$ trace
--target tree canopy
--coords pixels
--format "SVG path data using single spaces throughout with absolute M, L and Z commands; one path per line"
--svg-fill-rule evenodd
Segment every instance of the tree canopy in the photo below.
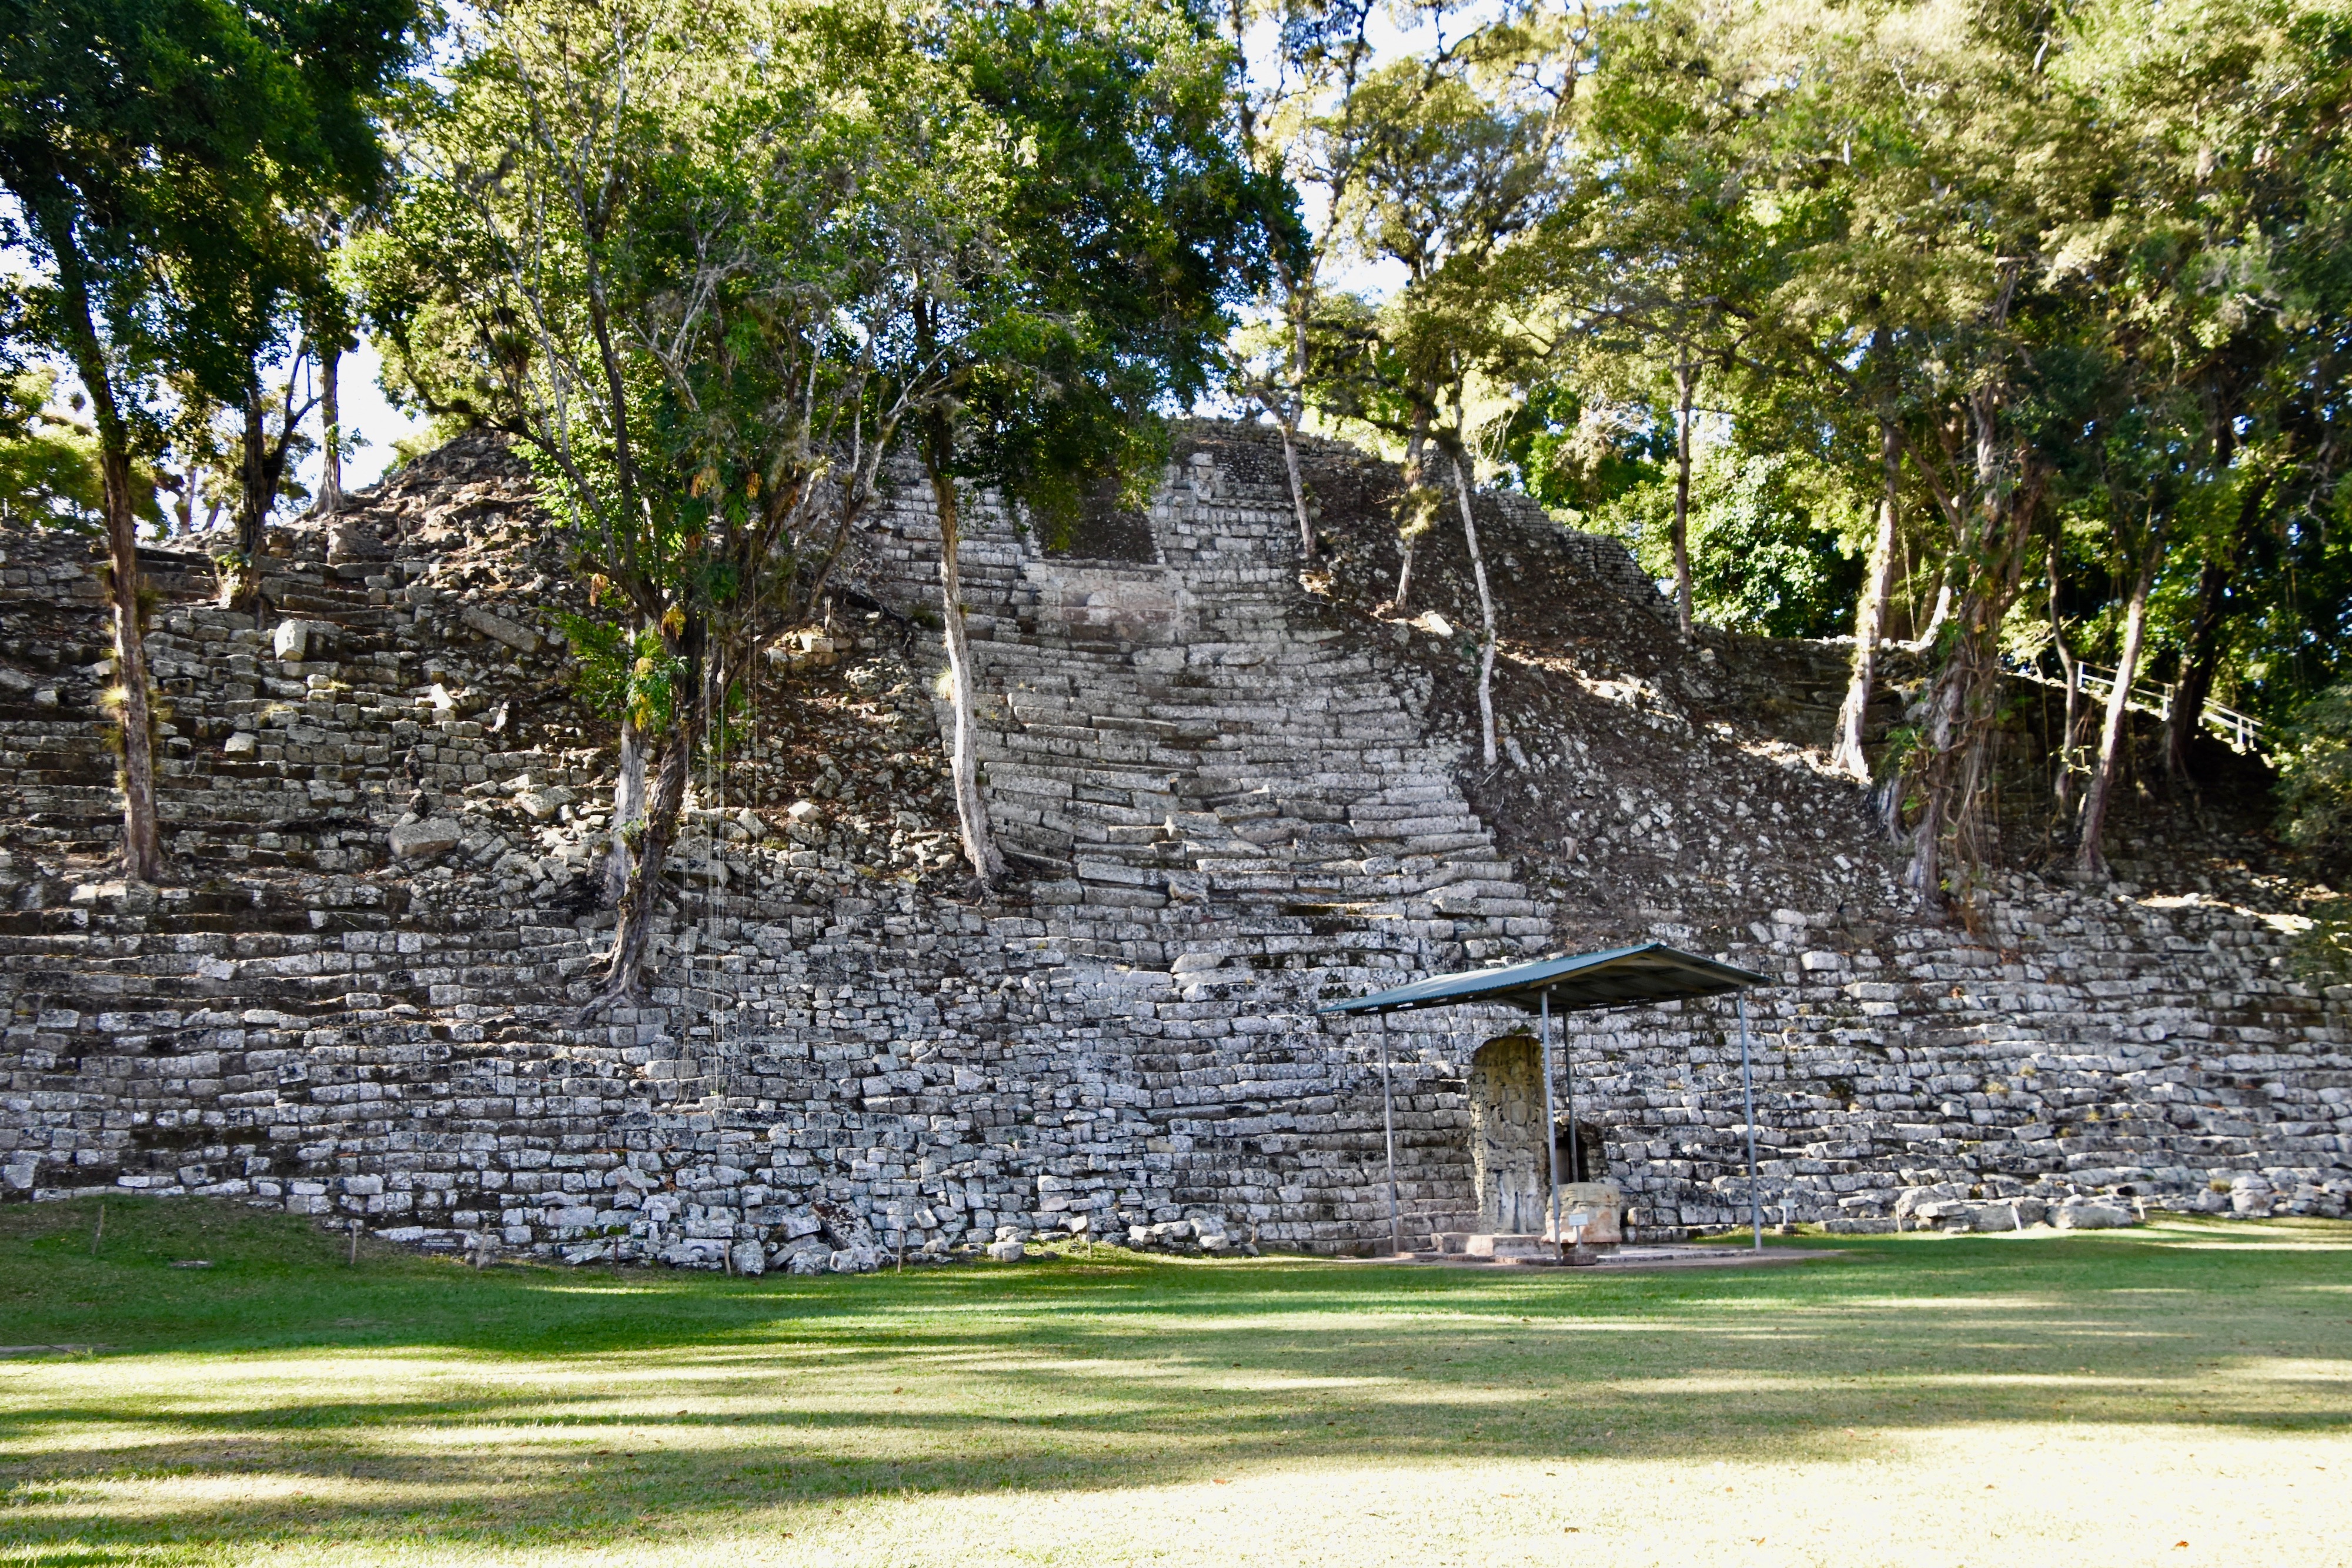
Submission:
M 1618 532 L 1672 594 L 1682 628 L 1854 637 L 1834 761 L 1877 789 L 1922 893 L 1962 892 L 1992 849 L 1985 807 L 2007 681 L 2032 670 L 2068 689 L 2048 764 L 2053 819 L 2091 872 L 2130 756 L 2126 697 L 2087 698 L 2084 670 L 2170 692 L 2161 765 L 2177 789 L 2196 789 L 2201 714 L 2220 701 L 2261 719 L 2290 778 L 2294 821 L 2330 821 L 2352 629 L 2342 430 L 2352 284 L 2344 126 L 2352 114 L 2352 5 L 2336 0 L 509 0 L 425 15 L 413 0 L 0 0 L 0 238 L 32 261 L 0 294 L 0 517 L 32 527 L 105 526 L 121 593 L 135 594 L 135 535 L 231 508 L 244 560 L 307 443 L 336 446 L 333 363 L 364 325 L 412 407 L 505 432 L 536 467 L 599 605 L 574 631 L 593 685 L 660 769 L 613 849 L 637 891 L 610 979 L 621 995 L 697 736 L 724 720 L 752 650 L 821 599 L 849 530 L 900 472 L 922 476 L 939 522 L 959 809 L 975 875 L 998 875 L 974 763 L 956 553 L 965 507 L 998 505 L 1050 535 L 1088 497 L 1157 472 L 1168 413 L 1219 391 L 1269 417 L 1282 437 L 1303 558 L 1318 552 L 1297 437 L 1317 422 L 1405 458 L 1402 568 L 1388 613 L 1409 610 L 1414 539 L 1457 517 L 1481 590 L 1483 750 L 1493 765 L 1496 613 L 1468 494 L 1478 481 L 1518 486 L 1569 525 Z M 131 869 L 158 873 L 137 616 L 118 616 Z M 1892 641 L 1927 661 L 1894 744 L 1866 756 L 1861 723 Z
M 1992 851 L 1982 810 L 2009 673 L 2034 665 L 2069 679 L 2092 660 L 2172 690 L 2166 765 L 2186 788 L 2201 711 L 2217 698 L 2260 716 L 2291 747 L 2295 716 L 2344 679 L 2352 634 L 2341 440 L 2347 318 L 2344 121 L 2352 106 L 2352 12 L 2336 0 L 1843 3 L 1640 0 L 1595 14 L 1555 5 L 1415 7 L 1429 42 L 1349 83 L 1346 122 L 1363 147 L 1327 224 L 1361 256 L 1393 257 L 1407 280 L 1381 298 L 1322 295 L 1312 336 L 1327 345 L 1307 395 L 1327 423 L 1412 446 L 1412 387 L 1449 361 L 1496 472 L 1578 525 L 1621 532 L 1673 592 L 1683 619 L 1783 634 L 1858 632 L 1840 759 L 1862 768 L 1859 731 L 1882 639 L 1912 639 L 1933 670 L 1881 772 L 1890 815 L 1911 839 L 1910 881 L 1924 892 L 1958 891 Z M 1489 185 L 1468 174 L 1485 141 L 1460 131 L 1551 78 L 1573 109 L 1528 175 L 1543 200 L 1463 267 L 1423 238 L 1475 220 Z M 2126 761 L 2123 698 L 2070 702 L 2053 764 L 2053 808 L 2086 870 L 2099 867 L 2104 816 Z

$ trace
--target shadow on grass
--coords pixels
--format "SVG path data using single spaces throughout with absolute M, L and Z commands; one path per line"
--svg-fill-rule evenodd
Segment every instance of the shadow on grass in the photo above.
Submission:
M 89 1214 L 0 1212 L 0 1301 L 15 1341 L 115 1345 L 88 1359 L 11 1363 L 0 1385 L 1 1536 L 42 1563 L 110 1562 L 117 1551 L 202 1562 L 209 1542 L 304 1539 L 463 1550 L 611 1540 L 662 1524 L 712 1530 L 751 1510 L 815 1508 L 887 1494 L 1094 1490 L 1202 1480 L 1256 1467 L 1478 1459 L 1854 1458 L 1907 1432 L 1975 1423 L 2189 1424 L 2269 1432 L 2352 1427 L 2352 1293 L 2344 1289 L 2352 1226 L 2175 1227 L 2150 1233 L 2046 1239 L 1870 1239 L 1796 1269 L 1610 1276 L 1414 1270 L 1277 1260 L 1203 1265 L 1099 1256 L 1020 1268 L 804 1280 L 463 1268 L 389 1254 L 344 1269 L 331 1242 L 281 1217 L 119 1205 L 109 1249 L 89 1257 Z M 213 1269 L 171 1269 L 197 1242 Z

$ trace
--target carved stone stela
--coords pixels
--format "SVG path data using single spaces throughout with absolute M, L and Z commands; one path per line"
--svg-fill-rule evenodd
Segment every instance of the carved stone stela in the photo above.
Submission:
M 1480 1229 L 1494 1234 L 1540 1234 L 1546 1228 L 1545 1156 L 1543 1127 L 1543 1099 L 1538 1045 L 1528 1036 L 1511 1035 L 1486 1042 L 1473 1055 L 1467 1083 L 1472 1125 L 1471 1139 Z

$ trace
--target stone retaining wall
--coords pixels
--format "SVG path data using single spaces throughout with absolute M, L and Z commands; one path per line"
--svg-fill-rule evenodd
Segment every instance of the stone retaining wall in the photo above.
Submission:
M 1717 639 L 1715 670 L 1626 671 L 1609 647 L 1559 654 L 1590 699 L 1589 716 L 1513 722 L 1510 772 L 1480 775 L 1414 629 L 1365 621 L 1300 584 L 1277 455 L 1252 432 L 1192 428 L 1150 515 L 1153 560 L 1049 558 L 992 508 L 976 506 L 963 567 L 981 663 L 991 805 L 1025 876 L 1016 897 L 964 903 L 922 845 L 945 836 L 935 798 L 910 794 L 887 843 L 809 810 L 708 808 L 690 820 L 660 979 L 646 1009 L 572 1025 L 610 925 L 587 877 L 609 810 L 610 747 L 568 701 L 551 610 L 577 604 L 511 465 L 477 440 L 417 464 L 332 527 L 284 529 L 263 621 L 205 608 L 202 560 L 159 554 L 155 665 L 169 703 L 163 802 L 181 885 L 128 889 L 98 869 L 113 830 L 97 584 L 79 544 L 11 538 L 0 572 L 2 823 L 0 1190 L 20 1198 L 122 1188 L 234 1197 L 364 1223 L 401 1240 L 736 1267 L 861 1268 L 903 1245 L 919 1257 L 1086 1220 L 1099 1237 L 1328 1249 L 1386 1244 L 1378 1053 L 1395 1061 L 1402 1186 L 1412 1235 L 1465 1224 L 1473 1210 L 1465 1061 L 1513 1018 L 1318 1020 L 1314 1006 L 1413 975 L 1601 940 L 1669 939 L 1777 976 L 1751 1012 L 1769 1214 L 1851 1228 L 1983 1222 L 2088 1193 L 2207 1211 L 2340 1213 L 2352 1186 L 2352 1050 L 2345 995 L 2315 996 L 2284 965 L 2291 919 L 2242 902 L 2007 878 L 1961 924 L 1905 904 L 1850 792 L 1737 706 L 1739 646 Z M 1738 1053 L 1727 1008 L 1695 1005 L 1570 1020 L 1579 1129 L 1649 1237 L 1743 1219 Z M 1554 570 L 1653 622 L 1657 602 L 1622 551 L 1486 497 L 1489 551 Z M 904 614 L 936 594 L 936 528 L 911 487 L 845 576 Z M 937 758 L 929 647 L 898 655 L 873 629 L 846 656 L 874 686 L 883 744 Z M 1525 784 L 1520 810 L 1585 903 L 1530 889 L 1465 788 Z M 1308 463 L 1326 496 L 1373 482 L 1370 460 L 1319 447 Z M 1672 789 L 1608 749 L 1633 731 L 1685 771 Z M 1821 909 L 1773 907 L 1774 884 L 1826 889 Z

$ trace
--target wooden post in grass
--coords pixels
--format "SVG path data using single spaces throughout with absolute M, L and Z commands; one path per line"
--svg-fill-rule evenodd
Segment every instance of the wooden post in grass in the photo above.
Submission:
M 358 1260 L 359 1236 L 361 1226 L 358 1218 L 354 1218 L 348 1221 L 350 1248 L 349 1256 L 349 1266 L 355 1268 Z
M 102 1199 L 98 1206 L 97 1218 L 89 1254 L 94 1258 L 99 1257 L 103 1233 L 104 1221 L 106 1210 Z

